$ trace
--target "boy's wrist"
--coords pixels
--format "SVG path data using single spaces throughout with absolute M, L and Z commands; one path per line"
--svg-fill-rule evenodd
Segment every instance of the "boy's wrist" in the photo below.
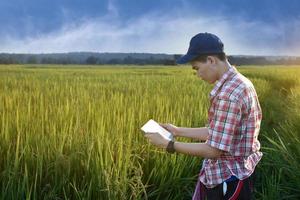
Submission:
M 172 141 L 172 140 L 168 142 L 166 149 L 167 152 L 172 154 L 176 152 L 175 147 L 174 148 L 175 141 Z
M 182 128 L 181 127 L 177 127 L 177 131 L 175 133 L 176 136 L 181 136 L 182 134 Z

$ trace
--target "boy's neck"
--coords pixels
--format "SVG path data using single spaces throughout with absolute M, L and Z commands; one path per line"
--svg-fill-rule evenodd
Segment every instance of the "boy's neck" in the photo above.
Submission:
M 224 60 L 226 61 L 220 62 L 219 72 L 218 70 L 218 80 L 221 79 L 224 74 L 228 71 L 231 66 L 229 62 L 227 61 L 229 60 Z

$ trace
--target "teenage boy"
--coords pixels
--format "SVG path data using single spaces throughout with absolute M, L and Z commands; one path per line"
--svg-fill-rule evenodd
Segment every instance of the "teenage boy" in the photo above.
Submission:
M 262 116 L 261 109 L 255 89 L 251 81 L 238 72 L 234 67 L 230 65 L 224 52 L 224 46 L 222 42 L 216 35 L 209 33 L 199 33 L 191 39 L 189 48 L 187 54 L 177 60 L 178 64 L 190 63 L 193 69 L 197 71 L 197 76 L 203 80 L 211 84 L 215 84 L 213 89 L 210 93 L 210 107 L 208 111 L 208 123 L 206 127 L 198 128 L 191 128 L 177 127 L 171 124 L 160 124 L 165 128 L 174 134 L 175 137 L 185 137 L 197 139 L 205 142 L 193 143 L 188 143 L 173 141 L 169 141 L 165 139 L 157 133 L 149 133 L 145 135 L 151 143 L 161 148 L 165 148 L 170 153 L 176 152 L 195 156 L 199 156 L 204 158 L 197 184 L 193 197 L 194 200 L 207 198 L 208 200 L 219 199 L 251 199 L 253 191 L 253 176 L 255 168 L 262 157 L 262 152 L 259 151 L 260 145 L 258 138 Z

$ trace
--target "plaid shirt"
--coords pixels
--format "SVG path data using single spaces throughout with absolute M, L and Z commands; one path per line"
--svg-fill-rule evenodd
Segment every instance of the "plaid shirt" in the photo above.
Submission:
M 241 180 L 246 178 L 251 175 L 262 156 L 262 152 L 259 151 L 260 148 L 260 144 L 257 138 L 259 133 L 262 116 L 261 108 L 258 99 L 256 92 L 252 83 L 246 78 L 235 70 L 232 66 L 215 85 L 210 94 L 211 105 L 208 114 L 208 125 L 209 135 L 207 139 L 206 144 L 224 151 L 220 158 L 212 159 L 204 159 L 202 167 L 199 176 L 199 180 L 207 187 L 212 188 L 228 179 L 233 175 Z

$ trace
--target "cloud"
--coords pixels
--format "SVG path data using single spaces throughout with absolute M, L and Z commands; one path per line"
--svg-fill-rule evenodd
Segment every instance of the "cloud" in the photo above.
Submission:
M 221 15 L 214 16 L 185 13 L 178 14 L 176 12 L 164 14 L 158 13 L 149 13 L 134 19 L 123 21 L 119 18 L 118 8 L 113 1 L 109 1 L 107 8 L 109 12 L 107 16 L 96 18 L 88 18 L 72 23 L 67 23 L 60 29 L 47 34 L 43 34 L 33 37 L 28 36 L 23 39 L 18 39 L 8 35 L 0 39 L 1 44 L 0 52 L 33 53 L 67 52 L 82 51 L 107 52 L 139 52 L 162 53 L 178 53 L 182 54 L 186 52 L 190 38 L 199 32 L 212 32 L 219 36 L 225 44 L 225 49 L 228 54 L 275 55 L 283 54 L 288 55 L 295 55 L 300 53 L 299 43 L 294 42 L 300 40 L 300 20 L 294 19 L 288 23 L 284 22 L 279 22 L 276 24 L 267 24 L 261 21 L 246 21 L 242 18 L 229 18 Z
M 113 0 L 108 0 L 108 7 L 107 5 L 108 15 L 109 15 L 117 17 L 119 16 L 119 12 L 115 1 Z

